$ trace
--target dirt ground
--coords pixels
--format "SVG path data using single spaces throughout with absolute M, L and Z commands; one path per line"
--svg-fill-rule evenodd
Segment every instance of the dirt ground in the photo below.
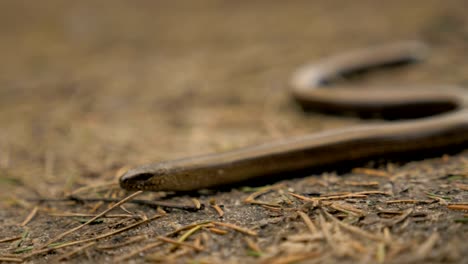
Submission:
M 431 45 L 431 57 L 422 64 L 391 71 L 379 72 L 356 82 L 370 84 L 449 84 L 468 85 L 468 21 L 466 1 L 203 1 L 48 1 L 0 1 L 0 199 L 0 261 L 43 263 L 62 260 L 78 263 L 126 261 L 141 263 L 146 261 L 192 263 L 419 263 L 468 263 L 468 214 L 468 151 L 422 160 L 418 157 L 405 164 L 374 162 L 343 175 L 330 172 L 286 181 L 262 188 L 240 188 L 219 192 L 204 192 L 196 196 L 144 193 L 132 200 L 163 201 L 159 206 L 125 202 L 97 220 L 91 219 L 131 193 L 118 189 L 118 178 L 127 168 L 146 163 L 232 149 L 253 144 L 371 121 L 301 112 L 288 93 L 288 81 L 291 73 L 301 64 L 354 48 L 406 39 L 421 39 Z M 93 221 L 69 234 L 65 233 L 89 220 Z

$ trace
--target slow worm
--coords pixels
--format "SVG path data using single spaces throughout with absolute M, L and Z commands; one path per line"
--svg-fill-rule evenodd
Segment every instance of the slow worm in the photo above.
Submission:
M 125 189 L 134 190 L 167 191 L 188 191 L 225 185 L 282 174 L 295 175 L 296 171 L 333 166 L 356 161 L 408 154 L 422 154 L 436 150 L 464 149 L 468 144 L 468 91 L 454 86 L 418 87 L 396 86 L 385 89 L 374 89 L 362 87 L 337 86 L 327 87 L 330 83 L 335 83 L 349 74 L 366 71 L 377 67 L 410 63 L 423 59 L 427 51 L 425 44 L 410 41 L 349 52 L 302 67 L 294 73 L 290 85 L 293 96 L 303 108 L 335 113 L 350 113 L 371 117 L 375 115 L 393 119 L 421 117 L 416 119 L 355 126 L 286 139 L 261 145 L 243 148 L 231 151 L 175 160 L 140 166 L 126 172 L 120 179 L 120 186 Z

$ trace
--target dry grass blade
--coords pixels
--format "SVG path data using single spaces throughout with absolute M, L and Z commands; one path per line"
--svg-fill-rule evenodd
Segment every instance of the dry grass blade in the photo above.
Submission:
M 322 200 L 320 201 L 327 200 L 336 200 L 352 198 L 367 198 L 367 195 L 363 194 L 347 194 L 345 195 L 333 196 L 323 197 L 315 198 L 318 200 Z
M 216 205 L 212 205 L 212 208 L 216 211 L 220 218 L 222 218 L 224 216 L 224 212 L 219 205 L 215 204 Z
M 210 199 L 210 201 L 209 202 L 211 207 L 216 211 L 220 218 L 224 216 L 224 212 L 221 207 L 217 204 L 215 199 Z
M 282 208 L 278 205 L 279 206 L 272 206 L 263 204 L 260 206 L 268 210 L 275 212 L 280 212 L 284 210 L 284 208 Z
M 369 239 L 372 240 L 383 242 L 388 242 L 383 237 L 372 234 L 366 231 L 354 226 L 344 223 L 336 218 L 325 210 L 323 208 L 322 211 L 328 218 L 332 220 L 336 223 L 342 228 L 361 236 Z
M 189 237 L 202 228 L 202 227 L 213 226 L 212 224 L 201 224 L 203 225 L 198 225 L 190 229 L 185 233 L 178 239 L 179 242 L 183 242 L 184 241 Z
M 392 200 L 386 201 L 384 202 L 388 204 L 401 203 L 420 204 L 430 204 L 434 202 L 433 200 L 419 200 L 407 199 L 404 199 L 400 200 Z
M 99 246 L 96 248 L 99 250 L 108 250 L 117 248 L 129 245 L 130 244 L 141 241 L 142 240 L 147 239 L 149 238 L 145 235 L 141 235 L 139 236 L 135 236 L 124 242 L 116 244 L 105 245 Z
M 117 188 L 119 187 L 118 183 L 116 183 L 113 181 L 111 182 L 99 184 L 95 184 L 90 186 L 85 186 L 77 189 L 73 191 L 68 195 L 70 196 L 77 195 L 77 194 L 85 192 L 89 190 L 95 191 L 104 190 L 114 187 Z
M 183 242 L 189 238 L 192 235 L 203 227 L 211 227 L 214 225 L 209 223 L 210 224 L 203 224 L 195 226 L 194 227 L 190 229 L 181 236 L 177 241 L 179 242 Z M 179 245 L 175 245 L 170 249 L 172 250 L 176 249 L 178 246 Z
M 251 250 L 256 252 L 261 253 L 262 251 L 256 242 L 255 242 L 249 237 L 245 237 L 244 239 L 246 243 Z
M 96 215 L 97 214 L 78 213 L 68 212 L 64 212 L 62 213 L 49 213 L 50 216 L 63 217 L 95 217 Z M 101 217 L 105 218 L 136 218 L 137 216 L 129 214 L 106 214 Z
M 22 227 L 26 226 L 34 217 L 37 214 L 38 208 L 36 205 L 31 212 L 30 212 L 26 218 L 20 225 Z
M 138 191 L 128 196 L 115 204 L 102 212 L 89 220 L 86 222 L 68 231 L 63 233 L 52 239 L 42 246 L 39 248 L 44 248 L 53 243 L 58 241 L 64 237 L 74 232 L 91 223 L 100 217 L 104 215 L 115 208 L 118 207 L 126 202 L 131 199 L 143 193 L 143 191 Z
M 359 217 L 364 216 L 366 213 L 362 210 L 356 208 L 352 206 L 344 204 L 332 203 L 329 207 L 335 210 L 339 211 Z
M 0 262 L 15 262 L 20 263 L 24 262 L 24 260 L 20 258 L 8 257 L 4 257 L 0 256 Z
M 344 257 L 344 250 L 336 243 L 334 238 L 330 232 L 331 229 L 333 228 L 332 223 L 327 223 L 323 216 L 324 215 L 319 215 L 319 221 L 321 229 L 320 230 L 324 237 L 327 243 L 331 248 L 333 253 L 334 254 L 340 257 Z
M 383 194 L 383 192 L 376 192 L 370 191 L 368 192 L 350 193 L 342 195 L 338 195 L 321 197 L 316 197 L 312 198 L 304 196 L 290 192 L 289 194 L 299 199 L 306 201 L 312 202 L 316 205 L 318 201 L 332 200 L 336 200 L 352 198 L 367 198 L 367 194 Z
M 291 254 L 283 256 L 278 257 L 274 257 L 266 259 L 261 262 L 263 264 L 286 264 L 297 263 L 301 261 L 302 261 L 319 257 L 321 255 L 320 252 L 310 252 L 306 253 L 301 253 Z
M 376 253 L 376 258 L 378 263 L 384 263 L 386 256 L 386 251 L 385 244 L 383 243 L 378 243 Z
M 317 202 L 317 198 L 312 198 L 301 195 L 295 193 L 289 192 L 290 195 L 298 199 L 309 202 Z
M 408 217 L 410 216 L 413 211 L 413 208 L 409 208 L 400 213 L 402 214 L 401 215 L 387 222 L 388 221 L 383 221 L 387 223 L 387 226 L 392 226 L 399 223 L 403 221 Z
M 179 246 L 183 246 L 188 247 L 194 249 L 198 251 L 202 251 L 204 250 L 203 247 L 198 246 L 191 244 L 183 242 L 181 242 L 165 237 L 164 237 L 161 236 L 156 238 L 158 239 L 165 242 L 173 244 Z
M 278 185 L 268 186 L 264 187 L 257 191 L 251 194 L 246 198 L 244 199 L 244 203 L 257 203 L 257 201 L 255 201 L 255 199 L 262 195 L 267 193 L 273 190 L 279 189 L 285 186 L 284 184 L 276 184 Z
M 171 232 L 166 235 L 168 237 L 175 235 L 182 231 L 194 228 L 195 227 L 201 225 L 205 225 L 211 223 L 211 221 L 204 221 L 204 222 L 189 224 L 191 225 L 184 226 L 180 228 L 176 229 L 176 230 Z
M 194 205 L 196 209 L 201 209 L 202 205 L 201 203 L 198 199 L 192 198 L 191 200 Z
M 258 201 L 252 201 L 247 204 L 256 205 L 265 206 L 270 208 L 277 209 L 281 207 L 281 205 L 273 203 Z
M 311 233 L 313 234 L 317 233 L 317 228 L 310 218 L 307 214 L 301 211 L 299 211 L 297 212 L 304 222 L 308 228 Z
M 352 173 L 359 174 L 363 174 L 369 176 L 382 177 L 389 178 L 393 176 L 387 172 L 379 170 L 367 168 L 354 168 L 353 170 L 352 168 Z
M 374 194 L 378 195 L 382 195 L 391 196 L 392 194 L 388 192 L 380 191 L 376 190 L 374 191 L 364 191 L 353 193 L 350 194 L 353 195 L 374 195 Z
M 0 238 L 0 243 L 12 242 L 13 241 L 18 240 L 22 238 L 22 236 L 17 236 L 13 237 L 9 237 L 1 239 Z
M 457 210 L 468 211 L 468 204 L 450 204 L 446 207 L 449 209 L 453 210 Z
M 459 183 L 455 183 L 454 186 L 459 189 L 461 190 L 468 191 L 468 184 Z
M 415 257 L 418 259 L 422 259 L 426 258 L 429 254 L 429 253 L 433 248 L 440 237 L 438 233 L 435 232 L 418 248 L 415 254 Z
M 75 241 L 70 242 L 59 245 L 55 247 L 45 248 L 47 249 L 42 249 L 32 252 L 24 258 L 29 258 L 36 255 L 45 253 L 53 250 L 70 246 L 79 244 L 98 240 L 112 236 L 126 231 L 159 218 L 163 216 L 164 215 L 156 215 L 152 217 L 138 222 L 126 227 L 98 236 L 92 238 Z
M 209 231 L 215 234 L 220 235 L 224 235 L 228 233 L 228 231 L 212 227 L 213 228 L 208 228 Z
M 229 228 L 239 232 L 242 233 L 253 236 L 257 236 L 258 235 L 257 232 L 250 230 L 249 229 L 240 227 L 236 225 L 227 223 L 219 222 L 212 222 L 213 224 Z
M 91 242 L 87 244 L 72 251 L 63 255 L 58 258 L 58 261 L 62 261 L 68 259 L 74 255 L 96 244 L 96 242 Z
M 155 207 L 173 208 L 190 211 L 197 211 L 201 209 L 193 205 L 180 204 L 167 202 L 163 201 L 156 201 L 144 200 L 135 199 L 126 202 L 130 203 L 144 205 Z M 37 199 L 29 199 L 30 201 L 49 202 L 92 202 L 111 203 L 120 202 L 120 199 L 108 198 L 84 198 L 78 197 L 70 196 L 66 198 L 56 199 L 45 198 Z
M 354 186 L 367 187 L 378 187 L 379 183 L 380 182 L 374 181 L 363 182 L 355 181 L 347 181 L 343 183 L 346 185 Z
M 116 263 L 121 262 L 128 259 L 140 254 L 146 251 L 160 246 L 164 244 L 162 243 L 164 242 L 159 241 L 152 243 L 151 243 L 141 248 L 131 252 L 127 254 L 115 259 L 115 261 Z

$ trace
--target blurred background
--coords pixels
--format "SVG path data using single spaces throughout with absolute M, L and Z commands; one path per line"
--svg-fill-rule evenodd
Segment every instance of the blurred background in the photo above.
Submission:
M 61 194 L 79 186 L 116 181 L 118 175 L 129 166 L 209 152 L 226 150 L 261 142 L 362 122 L 354 119 L 302 113 L 288 95 L 288 81 L 292 72 L 302 64 L 351 49 L 409 39 L 426 41 L 433 50 L 428 62 L 416 66 L 374 74 L 356 82 L 370 84 L 408 83 L 413 84 L 468 84 L 467 40 L 468 30 L 465 1 L 184 1 L 0 1 L 0 194 L 8 196 L 34 193 L 43 196 Z

